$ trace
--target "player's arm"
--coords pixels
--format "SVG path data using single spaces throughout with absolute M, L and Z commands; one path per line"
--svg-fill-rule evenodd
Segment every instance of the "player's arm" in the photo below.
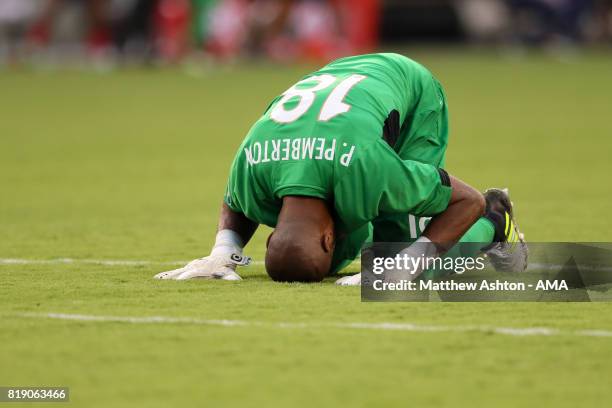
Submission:
M 470 186 L 453 176 L 449 176 L 450 185 L 452 190 L 450 199 L 446 210 L 432 218 L 422 235 L 435 244 L 439 252 L 443 253 L 449 250 L 484 212 L 486 205 L 485 200 L 482 194 Z
M 242 252 L 244 247 L 252 237 L 259 225 L 247 218 L 243 213 L 232 210 L 224 201 L 222 205 L 215 243 L 209 256 L 189 262 L 185 267 L 157 274 L 154 278 L 161 279 L 171 279 L 182 280 L 194 278 L 208 278 L 228 280 L 241 280 L 240 276 L 236 272 L 236 267 L 250 264 L 250 258 L 243 256 Z
M 247 218 L 243 213 L 234 211 L 224 202 L 223 202 L 219 219 L 218 228 L 218 232 L 225 230 L 229 230 L 235 232 L 240 239 L 241 247 L 244 247 L 249 242 L 257 228 L 258 224 Z

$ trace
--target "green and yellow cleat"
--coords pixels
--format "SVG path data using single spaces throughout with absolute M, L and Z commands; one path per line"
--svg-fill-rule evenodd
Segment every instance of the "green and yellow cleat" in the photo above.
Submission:
M 486 212 L 485 217 L 489 219 L 495 227 L 495 233 L 494 242 L 484 250 L 491 263 L 497 271 L 508 272 L 522 272 L 527 268 L 528 262 L 528 248 L 523 235 L 519 230 L 514 219 L 513 212 L 513 204 L 510 199 L 507 189 L 501 189 L 493 188 L 485 191 L 484 195 L 486 202 Z

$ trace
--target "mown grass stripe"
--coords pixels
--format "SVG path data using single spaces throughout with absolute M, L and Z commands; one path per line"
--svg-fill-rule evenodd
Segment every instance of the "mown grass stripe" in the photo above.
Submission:
M 70 321 L 91 322 L 125 323 L 130 324 L 183 324 L 230 327 L 247 327 L 293 329 L 342 329 L 413 332 L 426 333 L 436 332 L 441 333 L 459 333 L 476 332 L 520 337 L 527 336 L 568 336 L 612 338 L 612 330 L 594 329 L 570 330 L 542 327 L 522 327 L 468 326 L 449 326 L 425 325 L 410 323 L 376 322 L 273 322 L 220 319 L 207 319 L 184 317 L 154 316 L 114 316 L 60 313 L 23 313 L 8 315 L 13 317 L 26 318 L 66 320 Z

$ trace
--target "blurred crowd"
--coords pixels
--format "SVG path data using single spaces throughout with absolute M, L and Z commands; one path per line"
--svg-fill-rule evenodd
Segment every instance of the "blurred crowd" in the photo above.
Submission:
M 383 30 L 391 24 L 400 25 L 420 21 L 422 12 L 436 19 L 436 10 L 444 10 L 452 15 L 461 29 L 460 40 L 476 42 L 509 43 L 537 46 L 555 43 L 581 44 L 610 42 L 612 35 L 612 0 L 207 0 L 0 0 L 0 62 L 13 62 L 40 55 L 78 56 L 99 59 L 173 63 L 195 54 L 222 60 L 230 60 L 239 57 L 262 57 L 285 61 L 300 59 L 326 60 L 337 56 L 374 50 L 380 41 L 393 41 L 394 30 Z M 412 20 L 401 20 L 402 15 L 410 16 Z
M 175 62 L 198 51 L 219 59 L 231 59 L 240 56 L 264 56 L 281 60 L 293 60 L 298 58 L 325 59 L 338 55 L 368 51 L 376 46 L 380 6 L 378 0 L 0 0 L 0 52 L 5 60 L 16 59 L 53 50 L 56 55 L 86 55 L 93 58 L 120 58 L 132 60 Z
M 507 42 L 538 46 L 563 43 L 571 45 L 594 43 L 610 43 L 612 39 L 612 0 L 457 0 L 457 11 L 470 40 Z

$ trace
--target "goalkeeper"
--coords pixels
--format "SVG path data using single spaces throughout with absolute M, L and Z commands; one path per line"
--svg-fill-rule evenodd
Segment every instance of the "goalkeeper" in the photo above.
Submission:
M 448 139 L 448 117 L 446 99 L 441 85 L 425 67 L 399 54 L 371 54 L 340 59 L 305 77 L 273 100 L 264 113 L 252 127 L 237 152 L 232 165 L 220 217 L 216 242 L 210 256 L 192 261 L 182 268 L 155 275 L 161 279 L 214 278 L 228 280 L 240 280 L 235 268 L 250 261 L 241 253 L 260 223 L 275 228 L 268 239 L 265 260 L 266 271 L 273 280 L 314 282 L 338 271 L 356 257 L 365 242 L 418 242 L 430 248 L 429 255 L 446 253 L 457 241 L 481 243 L 495 267 L 506 270 L 521 271 L 526 267 L 527 249 L 513 221 L 512 206 L 506 192 L 496 189 L 488 190 L 484 195 L 443 170 Z M 415 217 L 433 217 L 419 236 L 415 231 Z M 337 283 L 347 285 L 360 284 L 360 274 L 339 279 Z

